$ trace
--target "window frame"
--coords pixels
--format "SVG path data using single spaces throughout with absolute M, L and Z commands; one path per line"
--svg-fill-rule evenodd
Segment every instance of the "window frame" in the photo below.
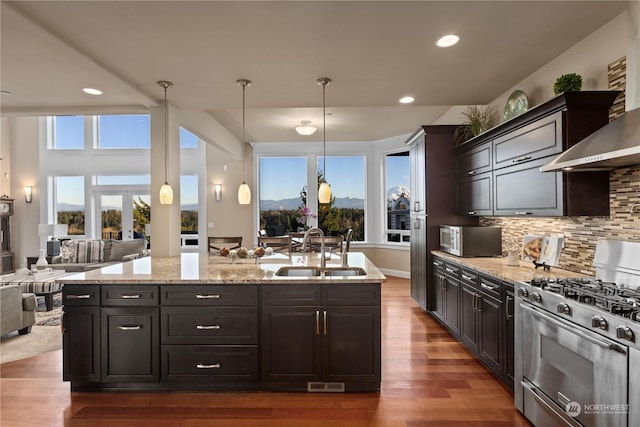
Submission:
M 381 153 L 382 157 L 383 179 L 381 191 L 381 197 L 384 215 L 382 220 L 383 230 L 383 243 L 386 244 L 396 246 L 410 246 L 410 239 L 405 241 L 404 236 L 410 237 L 411 232 L 410 207 L 409 203 L 409 230 L 390 229 L 388 226 L 387 183 L 388 174 L 387 165 L 387 158 L 401 153 L 407 153 L 407 159 L 410 164 L 410 151 L 407 146 L 400 149 L 392 150 Z M 400 234 L 400 241 L 393 241 L 389 240 L 389 234 Z M 410 177 L 407 187 L 411 193 L 410 183 Z

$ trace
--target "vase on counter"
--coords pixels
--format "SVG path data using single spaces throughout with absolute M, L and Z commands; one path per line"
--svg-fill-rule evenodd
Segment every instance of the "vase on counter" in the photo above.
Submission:
M 44 270 L 48 267 L 48 263 L 46 259 L 46 252 L 44 249 L 40 249 L 39 252 L 39 257 L 35 265 L 37 270 Z

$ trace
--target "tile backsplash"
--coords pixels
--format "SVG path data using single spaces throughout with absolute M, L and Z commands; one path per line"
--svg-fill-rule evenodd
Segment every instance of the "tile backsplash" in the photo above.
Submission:
M 503 231 L 503 249 L 510 238 L 514 238 L 522 245 L 523 235 L 528 234 L 554 235 L 565 234 L 565 246 L 560 257 L 559 266 L 564 269 L 593 276 L 595 272 L 592 265 L 596 244 L 599 239 L 608 239 L 640 241 L 640 212 L 631 213 L 631 206 L 640 202 L 640 165 L 615 169 L 610 175 L 610 216 L 604 217 L 543 217 L 523 218 L 501 217 L 480 217 L 480 224 L 484 226 L 501 226 Z

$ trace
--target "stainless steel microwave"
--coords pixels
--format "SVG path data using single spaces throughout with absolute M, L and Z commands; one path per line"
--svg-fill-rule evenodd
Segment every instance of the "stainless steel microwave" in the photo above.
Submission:
M 502 232 L 501 227 L 460 226 L 449 226 L 445 225 L 440 227 L 440 250 L 461 257 L 479 257 L 498 256 L 502 254 Z

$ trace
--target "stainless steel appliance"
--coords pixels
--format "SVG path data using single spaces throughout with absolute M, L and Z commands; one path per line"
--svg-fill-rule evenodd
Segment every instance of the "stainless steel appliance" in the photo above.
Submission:
M 460 226 L 444 225 L 440 227 L 440 249 L 445 252 L 462 257 L 471 257 L 494 256 L 501 255 L 502 251 L 502 233 L 500 227 Z
M 516 283 L 515 328 L 515 406 L 536 426 L 603 426 L 611 427 L 640 425 L 640 243 L 609 240 L 598 241 L 594 263 L 597 277 L 560 279 L 536 278 L 529 283 L 523 282 Z

